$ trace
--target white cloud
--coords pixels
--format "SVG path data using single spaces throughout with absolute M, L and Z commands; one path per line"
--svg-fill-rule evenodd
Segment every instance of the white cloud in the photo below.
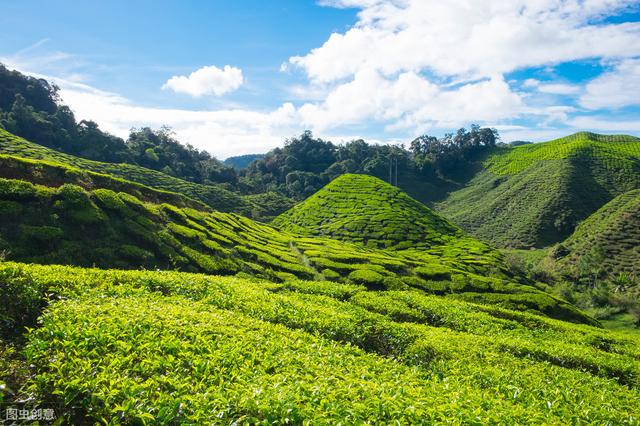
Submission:
M 564 95 L 574 95 L 580 93 L 582 89 L 579 85 L 560 83 L 549 83 L 547 84 L 541 84 L 537 87 L 539 92 L 551 94 Z
M 213 66 L 205 66 L 193 72 L 188 76 L 172 76 L 162 87 L 162 89 L 187 94 L 194 97 L 199 97 L 210 94 L 220 96 L 237 89 L 242 85 L 244 79 L 241 69 L 225 65 L 223 69 Z
M 96 89 L 88 85 L 46 76 L 36 75 L 54 81 L 61 89 L 60 94 L 64 103 L 68 104 L 75 113 L 78 120 L 85 119 L 96 121 L 102 129 L 126 139 L 131 128 L 145 126 L 156 128 L 165 125 L 172 127 L 181 143 L 190 143 L 200 149 L 204 149 L 221 158 L 233 155 L 264 152 L 282 144 L 283 139 L 301 132 L 297 125 L 295 109 L 292 104 L 286 103 L 273 111 L 263 112 L 240 109 L 217 110 L 213 111 L 159 108 L 139 106 L 119 95 Z
M 494 122 L 507 118 L 517 117 L 526 113 L 533 113 L 524 104 L 521 96 L 513 92 L 501 76 L 495 76 L 490 79 L 466 84 L 454 90 L 442 90 L 438 88 L 433 97 L 423 105 L 415 110 L 409 110 L 402 120 L 390 128 L 415 128 L 421 133 L 432 127 L 439 128 L 455 128 L 466 125 L 470 122 Z
M 437 87 L 414 73 L 403 73 L 395 80 L 391 81 L 384 78 L 377 72 L 372 70 L 363 70 L 357 74 L 351 82 L 338 86 L 327 95 L 323 102 L 304 104 L 299 110 L 303 123 L 317 130 L 323 130 L 344 125 L 355 124 L 371 119 L 383 120 L 400 119 L 407 111 L 418 108 L 437 92 Z
M 304 69 L 310 78 L 317 81 L 331 82 L 351 77 L 364 68 L 379 70 L 385 75 L 427 69 L 441 76 L 471 76 L 475 78 L 488 77 L 531 66 L 538 66 L 586 58 L 610 58 L 640 55 L 640 23 L 605 24 L 593 22 L 605 15 L 613 13 L 633 3 L 625 0 L 505 0 L 463 0 L 442 2 L 421 0 L 340 0 L 323 3 L 336 6 L 361 8 L 357 24 L 343 34 L 335 33 L 320 47 L 303 56 L 292 57 L 289 62 Z
M 438 85 L 413 72 L 402 73 L 396 79 L 389 79 L 372 70 L 363 70 L 357 74 L 352 81 L 337 86 L 328 94 L 323 102 L 308 103 L 299 108 L 299 113 L 304 124 L 316 131 L 323 131 L 343 125 L 354 125 L 372 120 L 387 123 L 387 130 L 406 130 L 423 132 L 431 128 L 443 128 L 464 126 L 471 122 L 491 122 L 506 118 L 516 117 L 524 113 L 548 115 L 557 111 L 541 110 L 535 111 L 525 106 L 520 95 L 513 92 L 501 76 L 469 83 L 452 88 Z
M 535 88 L 539 92 L 548 94 L 563 95 L 574 95 L 578 94 L 584 90 L 580 85 L 564 83 L 552 82 L 543 82 L 536 79 L 530 78 L 522 81 L 522 86 L 525 88 Z
M 356 7 L 360 9 L 357 23 L 345 33 L 332 33 L 324 44 L 304 55 L 290 58 L 290 64 L 305 71 L 313 87 L 333 87 L 323 100 L 308 103 L 299 108 L 303 122 L 314 129 L 324 129 L 374 120 L 385 124 L 387 130 L 409 129 L 417 133 L 430 128 L 455 127 L 473 122 L 484 123 L 534 116 L 545 124 L 566 121 L 573 109 L 562 105 L 540 105 L 540 99 L 521 94 L 505 81 L 504 75 L 509 72 L 534 66 L 545 66 L 586 58 L 608 59 L 640 55 L 640 23 L 604 24 L 600 18 L 619 12 L 632 3 L 622 0 L 489 0 L 485 1 L 463 0 L 444 2 L 421 0 L 323 0 L 320 4 L 333 7 Z M 560 81 L 542 81 L 527 79 L 521 87 L 534 88 L 541 94 L 576 96 L 583 92 L 583 87 Z
M 612 120 L 608 117 L 588 116 L 580 116 L 568 121 L 570 125 L 576 128 L 590 130 L 608 132 L 625 132 L 629 133 L 640 134 L 640 120 L 632 120 L 620 121 Z
M 581 106 L 590 109 L 613 108 L 618 108 L 633 105 L 640 105 L 640 59 L 629 59 L 621 62 L 610 72 L 604 74 L 591 81 L 586 87 L 586 93 L 580 99 Z
M 564 128 L 560 129 L 556 128 L 528 129 L 529 128 L 517 129 L 509 129 L 503 130 L 498 128 L 503 142 L 521 141 L 540 142 L 552 140 L 566 136 L 574 130 Z
M 536 79 L 530 78 L 528 79 L 527 79 L 523 82 L 523 86 L 527 88 L 534 88 L 539 86 L 540 85 L 540 81 Z

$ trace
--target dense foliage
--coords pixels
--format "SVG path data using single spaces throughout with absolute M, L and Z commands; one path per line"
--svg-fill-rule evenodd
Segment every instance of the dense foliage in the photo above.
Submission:
M 461 129 L 454 135 L 449 133 L 440 139 L 426 135 L 419 137 L 410 144 L 410 149 L 392 145 L 371 145 L 362 140 L 355 140 L 338 145 L 315 137 L 308 130 L 298 137 L 287 140 L 282 148 L 277 148 L 267 154 L 264 158 L 251 163 L 246 170 L 241 171 L 242 190 L 253 192 L 276 191 L 298 200 L 308 197 L 339 175 L 353 173 L 372 175 L 401 187 L 422 200 L 432 200 L 443 195 L 449 186 L 445 179 L 466 173 L 469 164 L 494 148 L 498 139 L 496 130 L 473 125 L 470 130 Z
M 291 281 L 283 284 L 171 272 L 113 271 L 4 263 L 0 268 L 1 281 L 13 289 L 20 289 L 13 305 L 24 306 L 29 318 L 41 316 L 41 326 L 27 334 L 27 346 L 19 360 L 24 367 L 22 390 L 12 389 L 20 398 L 54 401 L 68 423 L 100 421 L 107 423 L 279 423 L 328 422 L 413 423 L 434 422 L 489 423 L 636 423 L 640 367 L 638 338 L 581 325 L 575 325 L 528 314 L 425 295 L 414 291 L 370 292 L 361 287 L 323 282 Z M 0 314 L 10 319 L 15 334 L 24 330 L 25 323 L 2 305 Z
M 184 145 L 175 140 L 169 128 L 165 128 L 155 131 L 149 128 L 133 129 L 127 141 L 101 131 L 95 122 L 83 120 L 77 123 L 73 113 L 68 106 L 62 105 L 58 93 L 58 87 L 42 79 L 26 76 L 16 71 L 11 71 L 0 64 L 0 127 L 14 134 L 44 146 L 81 157 L 103 162 L 136 164 L 196 183 L 205 184 L 212 182 L 235 184 L 237 178 L 234 170 L 218 161 L 205 151 L 198 150 L 188 144 Z
M 0 126 L 12 133 L 48 147 L 89 158 L 99 159 L 103 161 L 125 161 L 127 157 L 125 141 L 101 131 L 95 122 L 85 121 L 77 123 L 73 113 L 69 107 L 61 105 L 57 87 L 45 80 L 23 75 L 17 71 L 10 71 L 0 63 Z
M 442 175 L 459 173 L 460 170 L 470 166 L 472 162 L 478 159 L 481 154 L 495 148 L 499 137 L 497 130 L 488 128 L 481 128 L 477 125 L 472 125 L 470 132 L 463 128 L 459 129 L 455 134 L 447 134 L 442 138 L 426 135 L 420 136 L 411 142 L 410 149 L 414 156 L 414 161 L 421 170 L 432 170 Z

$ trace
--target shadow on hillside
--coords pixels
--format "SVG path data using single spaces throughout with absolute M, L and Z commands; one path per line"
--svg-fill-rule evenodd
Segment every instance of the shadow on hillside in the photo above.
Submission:
M 401 175 L 399 181 L 399 187 L 414 198 L 430 207 L 439 202 L 444 201 L 451 193 L 463 188 L 484 169 L 483 163 L 487 157 L 498 150 L 499 148 L 481 153 L 472 161 L 467 163 L 455 169 L 448 171 L 445 175 L 440 175 L 434 178 L 428 178 L 406 175 Z

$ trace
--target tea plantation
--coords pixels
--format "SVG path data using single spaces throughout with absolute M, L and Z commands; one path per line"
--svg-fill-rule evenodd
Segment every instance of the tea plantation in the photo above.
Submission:
M 141 200 L 156 203 L 164 202 L 181 207 L 188 207 L 200 210 L 211 211 L 210 207 L 203 203 L 177 193 L 157 189 L 106 174 L 99 173 L 83 170 L 60 163 L 53 163 L 43 160 L 36 160 L 0 154 L 0 178 L 18 179 L 45 186 L 56 187 L 68 183 L 77 185 L 89 190 L 99 188 L 109 189 L 118 192 L 123 192 L 135 196 Z
M 621 273 L 631 276 L 640 276 L 640 190 L 635 190 L 623 194 L 615 198 L 581 223 L 573 234 L 555 250 L 557 261 L 556 268 L 561 271 L 566 271 L 579 266 L 585 258 L 592 257 L 602 271 L 611 276 L 616 276 Z
M 283 283 L 172 272 L 114 271 L 5 263 L 0 266 L 4 295 L 10 292 L 13 303 L 2 307 L 4 335 L 16 336 L 26 331 L 23 355 L 5 356 L 2 361 L 20 366 L 22 373 L 3 378 L 5 398 L 14 392 L 33 401 L 53 398 L 59 414 L 69 423 L 89 422 L 154 424 L 327 423 L 548 423 L 638 423 L 640 342 L 631 336 L 519 312 L 426 295 L 412 290 L 369 292 L 364 287 L 326 282 L 291 281 Z M 14 340 L 4 338 L 5 355 Z
M 554 253 L 554 266 L 568 271 L 600 246 L 609 274 L 640 272 L 639 140 L 631 137 L 605 137 L 586 133 L 543 144 L 494 151 L 485 161 L 486 169 L 437 208 L 451 213 L 453 222 L 376 177 L 343 174 L 307 200 L 293 207 L 287 197 L 273 193 L 241 196 L 216 186 L 197 185 L 137 166 L 93 162 L 43 148 L 0 130 L 0 299 L 0 373 L 0 407 L 21 403 L 53 406 L 60 424 L 229 424 L 640 424 L 640 334 L 603 329 L 600 322 L 560 297 L 526 271 L 515 268 L 500 250 L 470 236 L 455 224 L 513 247 L 545 246 L 571 235 Z M 270 219 L 285 207 L 292 207 L 268 225 L 245 216 Z M 539 262 L 548 251 L 525 251 L 523 256 Z
M 288 233 L 235 214 L 201 211 L 164 204 L 145 203 L 128 193 L 119 193 L 103 188 L 88 192 L 77 185 L 65 184 L 56 189 L 18 180 L 0 179 L 0 248 L 7 259 L 35 263 L 124 268 L 172 269 L 213 274 L 254 276 L 275 281 L 285 281 L 297 278 L 362 284 L 372 289 L 394 289 L 415 288 L 429 293 L 441 294 L 546 314 L 550 316 L 580 322 L 594 321 L 572 306 L 537 289 L 521 278 L 513 275 L 504 264 L 500 252 L 468 237 L 457 240 L 450 245 L 424 250 L 385 251 L 325 238 L 310 238 Z
M 451 193 L 447 199 L 436 205 L 436 210 L 474 235 L 502 247 L 520 248 L 543 247 L 557 243 L 568 237 L 579 223 L 616 196 L 640 187 L 640 139 L 629 136 L 606 136 L 583 132 L 550 142 L 498 149 L 485 160 L 483 168 L 464 188 Z
M 70 166 L 75 169 L 80 169 L 85 172 L 92 172 L 109 175 L 157 189 L 177 193 L 201 202 L 217 210 L 250 214 L 252 209 L 252 204 L 240 196 L 217 185 L 202 185 L 182 180 L 157 171 L 129 164 L 117 164 L 97 162 L 66 154 L 50 149 L 15 136 L 0 128 L 0 154 L 39 160 Z
M 365 175 L 346 174 L 337 178 L 315 194 L 273 220 L 274 225 L 286 230 L 307 235 L 321 235 L 343 240 L 356 242 L 374 247 L 395 248 L 424 248 L 445 243 L 463 235 L 460 229 L 421 203 L 410 197 L 399 189 L 377 178 Z

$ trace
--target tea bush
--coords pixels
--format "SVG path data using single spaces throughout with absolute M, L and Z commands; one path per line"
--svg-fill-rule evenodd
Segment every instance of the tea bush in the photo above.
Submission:
M 51 266 L 4 264 L 0 268 L 4 284 L 29 288 L 41 301 L 56 300 L 42 316 L 42 327 L 29 334 L 25 363 L 33 365 L 25 390 L 31 399 L 58 395 L 68 422 L 83 417 L 128 423 L 205 422 L 230 421 L 313 422 L 350 419 L 356 422 L 421 422 L 426 420 L 492 423 L 634 423 L 640 386 L 640 344 L 632 336 L 514 311 L 406 291 L 370 292 L 361 287 L 325 282 L 293 281 L 281 284 L 263 281 L 172 272 L 118 271 Z

